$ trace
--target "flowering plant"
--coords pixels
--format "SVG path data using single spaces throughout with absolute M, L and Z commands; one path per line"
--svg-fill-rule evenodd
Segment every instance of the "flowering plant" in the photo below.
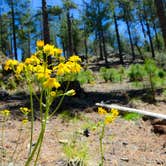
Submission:
M 60 90 L 61 85 L 63 81 L 70 81 L 70 75 L 79 73 L 82 69 L 81 65 L 78 63 L 82 61 L 78 56 L 74 55 L 67 60 L 61 55 L 62 51 L 61 49 L 57 48 L 52 45 L 48 44 L 44 45 L 44 41 L 40 40 L 37 43 L 37 48 L 36 52 L 30 58 L 26 58 L 24 62 L 20 62 L 15 60 L 10 59 L 5 62 L 4 70 L 13 70 L 15 77 L 27 84 L 29 89 L 30 97 L 31 109 L 20 108 L 20 111 L 24 113 L 26 117 L 29 112 L 31 113 L 31 127 L 30 146 L 28 158 L 25 164 L 25 166 L 31 165 L 32 159 L 34 159 L 34 165 L 38 164 L 37 163 L 41 148 L 48 119 L 52 117 L 59 108 L 63 100 L 64 96 L 70 96 L 75 95 L 75 91 L 72 89 L 68 90 L 69 85 L 68 83 L 65 91 Z M 39 107 L 41 124 L 41 129 L 36 143 L 34 148 L 32 149 L 33 136 L 34 130 L 34 109 L 33 104 L 34 106 L 33 99 L 35 97 L 39 103 Z M 51 113 L 50 109 L 51 105 L 55 99 L 61 95 L 61 99 L 56 108 Z M 48 60 L 51 56 L 53 63 L 49 64 Z M 36 93 L 36 88 L 40 95 L 38 96 Z M 27 121 L 27 117 L 25 120 Z
M 101 158 L 99 166 L 103 166 L 104 164 L 104 158 L 103 145 L 103 141 L 105 134 L 105 129 L 106 125 L 107 125 L 114 122 L 114 121 L 117 117 L 119 114 L 118 110 L 116 109 L 111 109 L 111 110 L 107 112 L 104 108 L 100 107 L 98 107 L 98 111 L 99 115 L 103 116 L 104 117 L 102 121 L 100 123 L 99 121 L 99 126 L 101 126 L 101 130 L 99 139 L 100 145 L 100 154 Z

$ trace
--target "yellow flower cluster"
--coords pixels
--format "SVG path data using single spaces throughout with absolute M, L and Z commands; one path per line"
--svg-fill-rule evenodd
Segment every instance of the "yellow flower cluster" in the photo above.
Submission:
M 107 124 L 111 123 L 116 119 L 119 114 L 118 110 L 116 109 L 111 109 L 110 113 L 109 111 L 108 113 L 104 108 L 100 107 L 98 107 L 98 113 L 101 115 L 105 115 L 104 123 Z
M 29 115 L 27 114 L 30 112 L 32 111 L 26 107 L 20 107 L 20 111 L 25 115 Z
M 8 117 L 10 115 L 10 111 L 6 109 L 5 109 L 1 111 L 0 110 L 0 115 L 1 113 L 4 117 Z
M 56 74 L 60 76 L 70 73 L 76 73 L 80 72 L 82 68 L 80 64 L 78 62 L 82 60 L 77 56 L 75 55 L 72 56 L 68 59 L 70 60 L 65 63 L 63 62 L 53 68 L 54 71 L 56 71 Z
M 56 89 L 60 87 L 60 83 L 54 78 L 48 78 L 43 84 L 44 87 L 47 88 L 56 88 Z
M 9 70 L 14 69 L 12 68 L 18 64 L 18 61 L 16 60 L 8 59 L 5 64 L 4 68 L 6 71 Z
M 98 107 L 98 112 L 100 115 L 104 115 L 107 114 L 107 111 L 101 107 Z
M 6 71 L 10 69 L 12 69 L 15 73 L 16 77 L 18 78 L 21 76 L 25 76 L 27 80 L 28 79 L 32 81 L 37 81 L 45 88 L 56 88 L 56 89 L 60 87 L 60 83 L 59 83 L 57 78 L 53 78 L 51 77 L 56 77 L 63 76 L 68 74 L 77 73 L 82 69 L 80 64 L 81 60 L 78 56 L 75 55 L 71 56 L 67 61 L 62 55 L 61 57 L 62 50 L 53 46 L 53 45 L 48 44 L 44 45 L 44 41 L 40 40 L 36 42 L 37 48 L 37 52 L 30 57 L 26 58 L 24 62 L 19 62 L 15 60 L 10 60 L 12 59 L 7 60 L 4 68 Z M 56 62 L 60 62 L 55 65 L 57 66 L 53 66 L 55 64 L 50 64 L 54 67 L 51 69 L 45 60 L 45 58 L 49 56 L 53 56 L 58 59 L 57 60 Z
M 44 41 L 42 40 L 38 40 L 36 43 L 37 47 L 40 49 L 42 49 L 44 45 Z

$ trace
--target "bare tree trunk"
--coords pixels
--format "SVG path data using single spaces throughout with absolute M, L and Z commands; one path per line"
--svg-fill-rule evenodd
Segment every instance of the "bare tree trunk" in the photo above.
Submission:
M 139 15 L 139 21 L 141 25 L 141 28 L 145 39 L 146 41 L 146 32 L 144 26 L 143 21 L 141 17 L 141 15 Z
M 118 29 L 117 19 L 114 11 L 114 15 L 113 13 L 115 27 L 117 40 L 119 52 L 119 56 L 120 62 L 123 66 L 124 62 L 123 60 L 122 49 L 120 40 L 119 27 Z
M 42 0 L 42 10 L 43 24 L 43 32 L 44 42 L 45 44 L 49 44 L 50 42 L 50 36 L 49 29 L 48 16 L 47 7 L 46 0 Z M 48 59 L 48 64 L 51 64 L 51 56 L 49 56 Z
M 131 34 L 130 27 L 128 20 L 127 18 L 126 20 L 127 30 L 128 32 L 130 44 L 132 53 L 132 59 L 134 62 L 135 58 L 135 54 L 134 47 Z
M 147 33 L 149 38 L 151 50 L 152 56 L 154 59 L 155 55 L 154 48 L 152 40 L 151 33 L 148 21 L 146 20 Z
M 31 53 L 31 43 L 30 36 L 30 32 L 28 32 L 28 57 L 30 57 Z
M 100 60 L 103 60 L 103 52 L 102 47 L 101 36 L 100 32 L 98 32 L 98 36 L 99 48 Z
M 88 53 L 87 40 L 87 36 L 85 34 L 84 39 L 84 43 L 85 53 L 85 57 L 87 63 L 88 61 Z
M 159 20 L 162 33 L 165 45 L 165 49 L 166 47 L 166 13 L 164 7 L 163 1 L 161 0 L 155 0 L 155 3 L 156 7 Z
M 153 27 L 155 34 L 155 36 L 157 44 L 157 48 L 159 51 L 161 47 L 160 44 L 157 32 L 156 25 L 153 21 Z
M 107 53 L 105 41 L 105 38 L 102 25 L 101 26 L 101 35 L 103 46 L 104 58 L 106 66 L 108 63 L 107 57 Z
M 67 17 L 67 21 L 68 35 L 68 48 L 67 46 L 68 51 L 67 55 L 68 57 L 72 55 L 73 54 L 73 50 L 72 39 L 72 35 L 71 22 L 69 8 L 66 15 Z
M 4 51 L 3 50 L 3 47 L 2 44 L 3 46 L 2 41 L 3 43 L 2 38 L 2 20 L 1 11 L 1 7 L 0 9 L 0 41 L 1 45 L 0 46 L 0 50 Z
M 16 35 L 15 24 L 15 20 L 14 7 L 13 0 L 11 0 L 11 5 L 12 19 L 12 27 L 13 33 L 12 31 L 13 35 L 13 39 L 14 49 L 14 56 L 16 60 L 18 59 L 17 52 L 17 48 L 16 39 Z

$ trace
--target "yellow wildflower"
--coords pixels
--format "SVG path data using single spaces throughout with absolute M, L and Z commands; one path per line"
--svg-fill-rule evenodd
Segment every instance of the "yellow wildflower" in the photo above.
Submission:
M 54 55 L 54 46 L 49 44 L 46 44 L 43 48 L 44 52 L 47 56 L 50 55 Z
M 5 71 L 12 69 L 12 67 L 13 67 L 19 63 L 17 60 L 14 60 L 10 59 L 6 61 L 4 68 L 4 70 L 7 70 Z
M 22 122 L 24 125 L 28 123 L 28 119 L 23 119 Z
M 37 79 L 41 80 L 42 79 L 48 79 L 49 78 L 52 71 L 50 69 L 46 68 L 45 67 L 41 65 L 36 65 L 38 66 L 34 67 L 35 69 L 34 70 L 36 73 Z
M 59 54 L 57 55 L 62 54 L 63 51 L 61 50 L 63 49 L 55 48 L 54 49 L 55 54 Z
M 68 68 L 69 68 L 72 73 L 77 73 L 81 71 L 82 67 L 80 66 L 81 65 L 75 62 L 68 61 L 66 64 Z
M 56 96 L 56 92 L 55 91 L 51 91 L 50 94 L 53 98 L 54 97 Z
M 53 87 L 58 88 L 60 87 L 60 83 L 54 78 L 50 78 L 46 80 L 43 84 L 44 87 L 47 88 L 55 88 Z
M 107 114 L 105 117 L 104 123 L 107 124 L 111 123 L 116 119 L 119 114 L 118 110 L 116 109 L 111 109 L 111 113 Z
M 80 61 L 81 63 L 81 58 L 80 57 L 76 55 L 72 55 L 69 59 L 69 61 L 73 62 L 77 62 Z
M 107 114 L 107 111 L 103 108 L 102 107 L 98 107 L 98 113 L 101 115 Z
M 8 117 L 10 115 L 10 111 L 6 109 L 4 110 L 2 110 L 1 113 L 3 116 Z
M 32 111 L 26 107 L 20 107 L 20 111 L 25 115 L 26 115 L 30 112 Z
M 16 75 L 18 75 L 23 71 L 24 67 L 24 63 L 19 63 L 16 69 Z
M 72 89 L 68 91 L 65 93 L 65 95 L 70 96 L 74 96 L 76 93 L 74 89 Z
M 40 64 L 40 60 L 34 55 L 33 54 L 30 58 L 26 58 L 25 60 L 25 64 L 31 64 L 36 65 Z
M 111 112 L 114 117 L 117 117 L 119 114 L 118 110 L 113 108 L 112 110 L 111 108 Z
M 104 123 L 107 124 L 111 123 L 115 120 L 114 116 L 110 115 L 112 114 L 107 114 L 105 117 Z
M 36 43 L 36 44 L 39 49 L 43 48 L 44 44 L 44 41 L 42 40 L 38 40 Z
M 70 73 L 70 69 L 67 67 L 69 66 L 63 63 L 58 64 L 60 65 L 54 67 L 53 70 L 55 70 L 58 76 L 59 75 L 63 75 L 67 73 Z

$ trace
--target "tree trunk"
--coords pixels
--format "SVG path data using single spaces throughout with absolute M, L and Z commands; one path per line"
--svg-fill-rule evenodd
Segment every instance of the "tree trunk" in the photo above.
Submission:
M 152 57 L 155 58 L 154 46 L 153 45 L 151 34 L 150 27 L 148 21 L 146 20 L 147 33 L 149 38 L 150 45 L 151 49 Z
M 163 4 L 162 0 L 155 0 L 155 3 L 156 7 L 159 20 L 162 33 L 164 41 L 165 47 L 166 49 L 166 13 L 164 8 L 164 4 Z
M 84 43 L 85 53 L 85 57 L 87 64 L 88 62 L 88 53 L 87 40 L 87 36 L 85 34 L 84 39 Z
M 101 35 L 103 46 L 104 58 L 106 66 L 108 63 L 107 57 L 107 53 L 105 41 L 105 38 L 102 25 L 101 26 Z
M 28 48 L 28 57 L 32 56 L 31 55 L 31 43 L 30 36 L 30 32 L 28 32 L 28 42 L 27 40 Z
M 120 40 L 120 36 L 118 27 L 117 20 L 115 13 L 114 11 L 114 15 L 113 13 L 115 27 L 117 40 L 119 52 L 119 56 L 120 62 L 122 65 L 124 64 L 122 52 L 122 49 Z
M 48 16 L 47 7 L 46 0 L 42 0 L 42 10 L 43 24 L 43 31 L 44 43 L 46 44 L 50 44 L 50 36 L 49 29 Z M 51 64 L 51 56 L 49 56 L 48 59 L 48 64 Z
M 0 10 L 0 50 L 4 51 L 3 50 L 2 43 L 2 22 L 1 9 Z
M 131 34 L 130 27 L 128 19 L 126 19 L 127 30 L 128 32 L 130 44 L 132 53 L 132 60 L 134 61 L 135 60 L 135 56 L 134 47 Z
M 72 35 L 71 22 L 69 9 L 68 9 L 67 13 L 66 17 L 67 15 L 67 21 L 68 35 L 68 45 L 67 49 L 68 51 L 67 55 L 68 57 L 72 55 L 73 53 L 72 39 Z
M 100 60 L 103 60 L 103 52 L 102 47 L 101 36 L 100 32 L 98 32 L 98 36 L 99 48 Z
M 14 51 L 14 56 L 16 60 L 18 59 L 17 52 L 17 48 L 16 39 L 16 35 L 15 24 L 15 20 L 14 7 L 13 0 L 11 0 L 11 6 L 12 20 L 12 29 L 13 37 Z
M 155 33 L 156 43 L 157 41 L 157 46 L 158 52 L 160 50 L 161 46 L 160 47 L 160 42 L 158 36 L 155 22 L 153 22 L 153 28 Z
M 141 17 L 141 15 L 139 15 L 139 21 L 141 25 L 141 28 L 145 39 L 146 41 L 146 32 L 144 26 L 143 21 Z

